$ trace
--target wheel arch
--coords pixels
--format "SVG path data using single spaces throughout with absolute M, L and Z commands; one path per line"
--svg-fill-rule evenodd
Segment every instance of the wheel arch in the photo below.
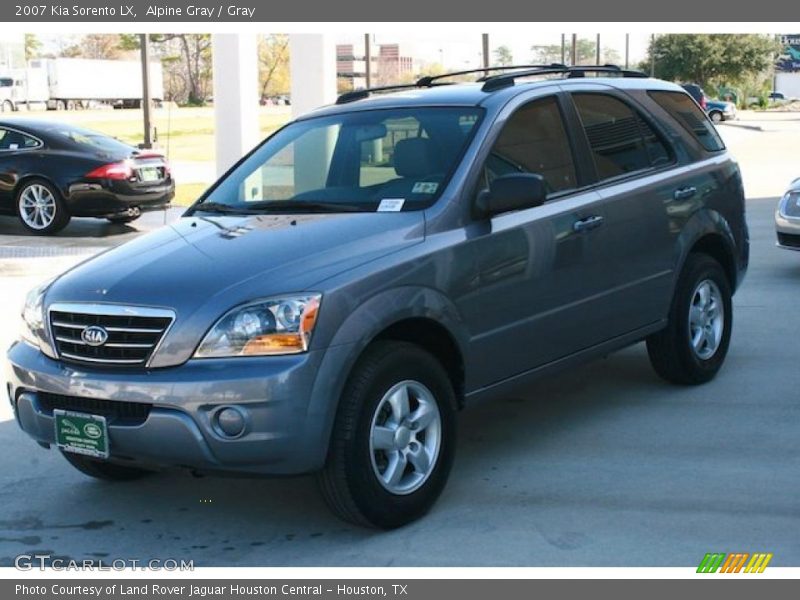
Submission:
M 739 271 L 737 263 L 736 242 L 730 226 L 727 221 L 719 212 L 712 210 L 707 210 L 695 214 L 689 221 L 681 234 L 678 246 L 680 253 L 678 260 L 678 268 L 675 273 L 676 281 L 689 255 L 694 252 L 699 252 L 709 255 L 720 263 L 728 278 L 732 290 L 735 290 L 739 282 Z

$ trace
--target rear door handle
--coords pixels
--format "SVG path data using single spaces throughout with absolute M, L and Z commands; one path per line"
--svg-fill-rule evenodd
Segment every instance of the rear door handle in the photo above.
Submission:
M 601 226 L 604 220 L 604 217 L 599 215 L 594 215 L 579 220 L 573 223 L 573 231 L 578 232 L 583 232 L 591 230 Z
M 675 190 L 673 196 L 675 200 L 686 200 L 692 198 L 697 192 L 696 187 L 690 186 Z

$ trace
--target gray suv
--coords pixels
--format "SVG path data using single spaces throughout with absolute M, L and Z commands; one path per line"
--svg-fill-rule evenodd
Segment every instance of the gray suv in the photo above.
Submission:
M 100 479 L 126 480 L 168 467 L 251 476 L 317 473 L 323 495 L 336 515 L 352 522 L 382 528 L 398 527 L 426 513 L 442 491 L 455 456 L 457 411 L 474 402 L 503 396 L 537 378 L 645 340 L 655 372 L 673 383 L 698 385 L 714 377 L 725 359 L 732 328 L 731 296 L 742 280 L 749 259 L 744 197 L 738 166 L 697 104 L 678 86 L 612 67 L 578 68 L 551 66 L 490 71 L 473 83 L 448 84 L 446 78 L 426 78 L 413 85 L 354 92 L 282 128 L 235 165 L 175 223 L 91 259 L 30 293 L 23 312 L 24 334 L 8 351 L 8 392 L 19 426 L 44 447 L 55 446 L 76 469 Z

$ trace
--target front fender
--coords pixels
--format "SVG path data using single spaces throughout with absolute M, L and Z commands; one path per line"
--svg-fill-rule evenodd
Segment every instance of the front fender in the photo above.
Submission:
M 339 400 L 350 372 L 366 347 L 383 331 L 390 326 L 406 319 L 423 318 L 434 320 L 449 332 L 464 357 L 466 352 L 468 338 L 466 329 L 455 306 L 445 295 L 435 289 L 418 286 L 403 286 L 381 291 L 364 302 L 348 310 L 346 306 L 330 309 L 344 316 L 327 347 L 314 384 L 308 408 L 308 422 L 317 424 L 317 434 L 323 442 L 319 447 L 327 449 L 336 415 Z M 325 457 L 318 456 L 318 466 L 323 466 Z

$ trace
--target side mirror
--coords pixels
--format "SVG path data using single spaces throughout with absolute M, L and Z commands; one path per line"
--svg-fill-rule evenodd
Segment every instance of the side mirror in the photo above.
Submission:
M 546 188 L 545 183 L 541 175 L 528 173 L 512 173 L 495 178 L 490 184 L 489 189 L 480 192 L 476 204 L 478 212 L 483 216 L 492 216 L 498 214 L 542 205 L 546 198 Z

